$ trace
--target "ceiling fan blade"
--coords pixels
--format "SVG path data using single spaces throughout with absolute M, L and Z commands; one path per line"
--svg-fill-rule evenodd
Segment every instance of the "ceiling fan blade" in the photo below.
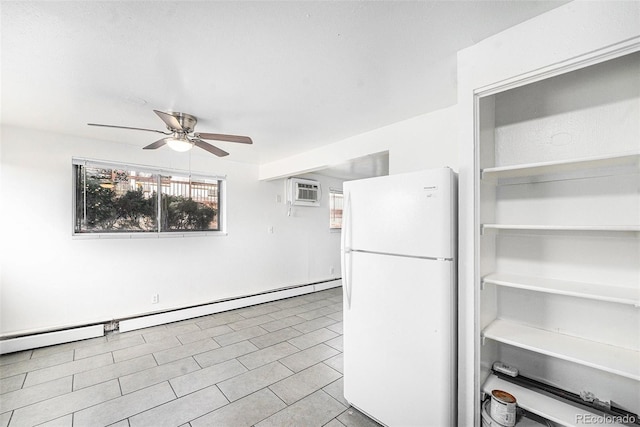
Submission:
M 224 141 L 231 142 L 248 144 L 252 144 L 252 139 L 246 136 L 228 135 L 224 134 L 202 133 L 196 133 L 195 136 L 202 139 Z
M 113 125 L 99 124 L 93 123 L 89 123 L 86 125 L 93 126 L 101 127 L 116 128 L 120 129 L 137 130 L 146 131 L 160 133 L 165 135 L 169 135 L 172 133 L 151 129 L 133 127 L 121 126 Z
M 182 126 L 176 117 L 168 113 L 156 110 L 153 110 L 165 123 L 169 128 L 179 130 L 183 130 Z
M 194 143 L 197 147 L 201 148 L 219 157 L 223 157 L 228 155 L 229 153 L 200 139 L 196 138 L 190 138 L 190 141 Z
M 161 147 L 165 145 L 166 143 L 166 139 L 168 138 L 163 138 L 151 144 L 144 147 L 142 148 L 145 149 L 156 149 Z

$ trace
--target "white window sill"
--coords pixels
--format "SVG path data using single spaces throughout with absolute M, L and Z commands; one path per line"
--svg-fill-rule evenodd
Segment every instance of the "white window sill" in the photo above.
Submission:
M 73 233 L 71 238 L 80 240 L 89 239 L 147 239 L 170 238 L 203 237 L 201 236 L 227 236 L 229 233 L 222 231 L 195 231 L 191 232 L 133 232 L 111 233 Z

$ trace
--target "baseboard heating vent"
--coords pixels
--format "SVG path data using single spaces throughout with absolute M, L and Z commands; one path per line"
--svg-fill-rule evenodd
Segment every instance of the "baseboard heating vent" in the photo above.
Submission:
M 187 307 L 164 312 L 150 314 L 129 319 L 121 319 L 119 323 L 119 332 L 125 332 L 160 325 L 231 310 L 301 295 L 341 286 L 341 279 L 336 279 L 310 284 L 296 286 L 269 291 L 263 293 L 233 298 L 225 300 L 217 301 L 193 307 Z
M 331 279 L 325 281 L 277 289 L 258 294 L 237 297 L 203 304 L 196 306 L 178 308 L 166 311 L 147 314 L 125 319 L 116 319 L 96 324 L 73 327 L 66 329 L 43 331 L 0 339 L 0 354 L 9 353 L 103 336 L 120 332 L 124 332 L 188 319 L 283 299 L 341 286 L 341 279 Z
M 0 341 L 0 354 L 4 354 L 8 353 L 49 346 L 69 342 L 104 336 L 104 324 L 93 325 L 68 329 L 22 336 L 8 339 Z

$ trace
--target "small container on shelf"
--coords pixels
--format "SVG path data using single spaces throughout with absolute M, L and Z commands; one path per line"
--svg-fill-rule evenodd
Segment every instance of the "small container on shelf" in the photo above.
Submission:
M 548 420 L 542 417 L 518 407 L 516 410 L 516 418 L 514 427 L 554 427 L 554 424 Z M 490 415 L 492 414 L 491 407 L 491 399 L 489 398 L 485 400 L 482 406 L 482 427 L 505 427 L 505 425 L 499 423 Z

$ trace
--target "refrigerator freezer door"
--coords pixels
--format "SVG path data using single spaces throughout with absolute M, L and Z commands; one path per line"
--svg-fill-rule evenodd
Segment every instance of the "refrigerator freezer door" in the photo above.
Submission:
M 442 168 L 412 173 L 400 174 L 354 181 L 344 183 L 345 213 L 343 229 L 345 246 L 350 249 L 438 258 L 453 258 L 455 249 L 454 216 L 455 209 L 454 174 L 449 168 Z
M 456 382 L 454 372 L 456 364 L 455 345 L 455 286 L 452 280 L 453 262 L 427 260 L 407 257 L 389 256 L 358 252 L 350 252 L 346 260 L 351 266 L 350 275 L 344 284 L 345 293 L 350 292 L 350 308 L 344 295 L 344 398 L 355 407 L 388 426 L 449 426 L 454 424 Z

